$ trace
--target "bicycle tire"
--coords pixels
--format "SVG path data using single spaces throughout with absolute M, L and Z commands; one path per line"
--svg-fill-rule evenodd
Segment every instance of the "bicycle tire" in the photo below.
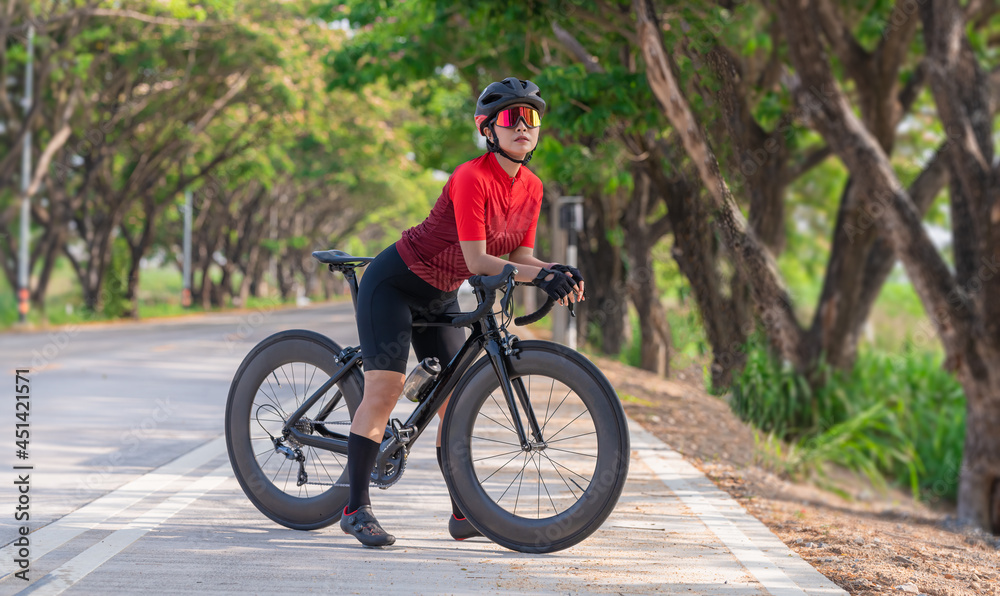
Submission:
M 488 357 L 482 358 L 464 375 L 446 412 L 442 442 L 444 475 L 451 494 L 470 521 L 484 536 L 509 549 L 529 553 L 548 553 L 571 547 L 594 533 L 612 512 L 624 487 L 629 467 L 630 443 L 626 419 L 619 398 L 603 373 L 584 356 L 561 345 L 544 341 L 522 341 L 515 343 L 515 353 L 510 356 L 510 377 L 524 382 L 547 447 L 529 455 L 521 451 L 510 417 L 505 422 L 500 415 L 510 416 Z M 529 458 L 536 472 L 537 510 L 518 513 L 518 501 L 525 479 L 530 475 Z M 518 473 L 517 462 L 507 476 L 513 478 L 503 494 L 499 494 L 507 478 L 490 485 L 508 462 L 486 477 L 486 473 L 509 454 L 525 459 Z M 593 446 L 580 450 L 553 446 L 568 439 L 591 442 Z M 567 394 L 556 407 L 550 397 L 557 384 Z M 543 407 L 544 378 L 552 380 L 547 405 Z M 571 453 L 568 464 L 553 461 L 556 452 Z M 555 470 L 551 486 L 542 478 L 543 467 Z M 492 447 L 509 450 L 507 454 L 483 456 Z M 507 494 L 516 482 L 518 494 L 512 505 Z M 568 427 L 582 423 L 585 428 L 563 431 Z M 591 457 L 594 465 L 588 479 L 586 472 Z M 553 498 L 553 489 L 558 489 L 566 495 Z M 519 406 L 520 416 L 525 420 L 523 409 Z M 575 404 L 566 412 L 567 403 Z M 529 386 L 540 387 L 541 393 Z
M 248 498 L 266 517 L 290 529 L 309 530 L 326 527 L 339 520 L 348 499 L 348 488 L 332 486 L 310 493 L 309 484 L 289 490 L 289 477 L 296 472 L 299 463 L 285 459 L 272 448 L 267 456 L 268 439 L 259 430 L 272 437 L 302 400 L 336 373 L 343 365 L 333 359 L 342 348 L 329 338 L 309 330 L 287 330 L 270 336 L 253 348 L 239 367 L 231 385 L 226 409 L 225 422 L 227 449 L 235 475 Z M 363 396 L 363 373 L 356 367 L 306 413 L 306 417 L 318 416 L 324 407 L 336 418 L 351 420 Z M 331 484 L 347 482 L 346 449 L 340 454 L 304 446 L 307 472 Z M 283 404 L 290 394 L 296 401 L 286 408 Z M 274 465 L 280 465 L 276 474 L 271 472 Z M 301 393 L 297 374 L 301 374 Z M 309 367 L 314 368 L 309 378 Z

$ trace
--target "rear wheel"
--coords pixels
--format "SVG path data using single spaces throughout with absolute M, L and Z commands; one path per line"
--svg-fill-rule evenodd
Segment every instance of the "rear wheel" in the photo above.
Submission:
M 281 438 L 284 422 L 303 402 L 343 366 L 334 359 L 341 351 L 340 346 L 325 336 L 307 330 L 292 330 L 278 333 L 265 339 L 250 352 L 236 373 L 229 394 L 225 422 L 228 453 L 237 479 L 252 503 L 270 519 L 288 528 L 306 530 L 325 527 L 338 520 L 348 499 L 348 488 L 330 485 L 347 483 L 346 450 L 333 452 L 282 440 L 276 446 L 274 438 Z M 303 416 L 308 420 L 299 425 L 299 431 L 319 435 L 348 435 L 350 421 L 363 396 L 363 376 L 358 366 L 336 384 Z M 285 455 L 302 454 L 302 466 L 309 480 L 303 484 L 298 483 L 300 464 L 296 459 L 290 459 Z
M 598 529 L 617 503 L 626 479 L 630 455 L 627 423 L 616 393 L 602 373 L 581 354 L 552 342 L 526 341 L 516 343 L 517 353 L 510 357 L 510 374 L 515 391 L 522 390 L 527 395 L 541 430 L 541 439 L 529 436 L 533 444 L 529 451 L 522 450 L 496 375 L 486 357 L 474 365 L 462 381 L 446 413 L 442 442 L 446 480 L 452 495 L 474 526 L 490 539 L 512 550 L 539 553 L 558 551 L 578 543 Z M 520 403 L 519 414 L 526 433 L 531 431 Z

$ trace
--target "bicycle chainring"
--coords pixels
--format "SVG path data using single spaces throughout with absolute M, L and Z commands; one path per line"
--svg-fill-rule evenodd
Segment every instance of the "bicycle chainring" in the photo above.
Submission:
M 386 460 L 380 469 L 373 470 L 371 476 L 371 485 L 383 489 L 387 489 L 398 481 L 404 472 L 408 456 L 408 450 L 405 445 L 400 445 L 392 455 Z

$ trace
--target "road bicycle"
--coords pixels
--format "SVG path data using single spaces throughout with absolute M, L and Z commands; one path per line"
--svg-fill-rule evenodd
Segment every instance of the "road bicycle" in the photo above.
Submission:
M 388 488 L 403 476 L 409 451 L 451 394 L 442 424 L 442 466 L 448 489 L 473 526 L 492 541 L 512 550 L 534 553 L 554 552 L 575 545 L 596 531 L 615 507 L 626 480 L 631 447 L 625 415 L 615 390 L 595 364 L 576 351 L 549 341 L 521 340 L 506 330 L 511 320 L 522 326 L 541 319 L 556 303 L 550 299 L 535 313 L 513 319 L 514 264 L 507 264 L 501 274 L 469 278 L 479 304 L 475 310 L 418 322 L 413 325 L 472 327 L 464 346 L 416 398 L 416 406 L 406 421 L 390 420 L 371 477 L 372 486 Z M 273 334 L 254 347 L 241 364 L 230 387 L 225 418 L 227 449 L 237 480 L 253 504 L 270 519 L 288 528 L 304 530 L 321 529 L 339 520 L 348 499 L 346 464 L 348 425 L 364 394 L 360 347 L 345 347 L 311 330 L 290 330 Z M 315 258 L 347 277 L 356 313 L 358 285 L 356 271 L 373 259 L 331 250 L 313 252 Z M 501 294 L 501 310 L 494 312 L 498 290 Z

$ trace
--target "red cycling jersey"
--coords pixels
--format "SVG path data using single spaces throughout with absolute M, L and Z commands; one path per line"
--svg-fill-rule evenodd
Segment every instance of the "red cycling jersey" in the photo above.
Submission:
M 407 267 L 425 281 L 443 291 L 455 290 L 472 274 L 466 265 L 459 241 L 486 240 L 486 253 L 495 256 L 507 255 L 520 246 L 533 248 L 543 192 L 542 183 L 530 170 L 521 165 L 514 179 L 507 175 L 491 152 L 458 166 L 449 179 L 427 218 L 421 223 L 403 232 L 395 246 Z

